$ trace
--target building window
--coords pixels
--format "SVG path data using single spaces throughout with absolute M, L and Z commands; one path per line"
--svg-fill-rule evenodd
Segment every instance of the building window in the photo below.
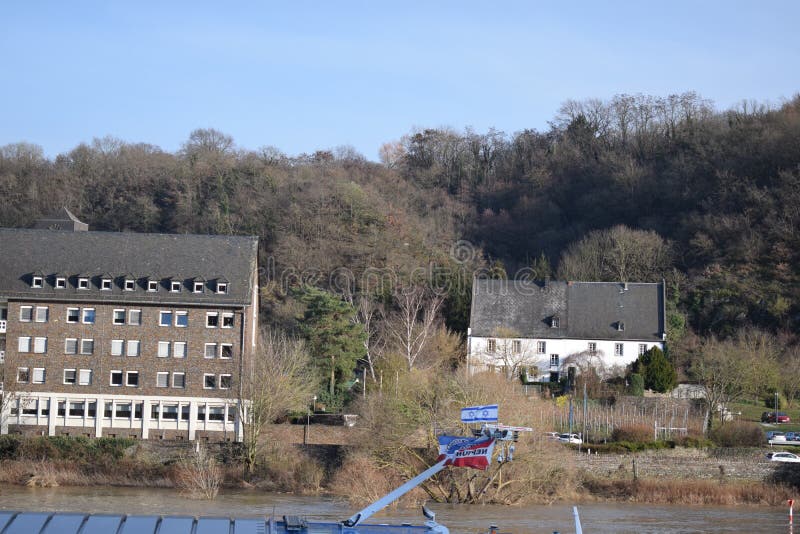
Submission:
M 224 421 L 224 406 L 209 406 L 208 421 Z
M 624 352 L 623 343 L 615 343 L 615 355 L 618 356 L 623 356 Z
M 18 337 L 18 353 L 27 353 L 31 352 L 31 337 Z
M 233 328 L 234 326 L 234 314 L 232 313 L 223 313 L 222 316 L 222 328 Z
M 172 326 L 172 321 L 173 313 L 170 311 L 161 311 L 159 315 L 159 326 Z
M 91 308 L 83 308 L 82 311 L 82 322 L 85 324 L 95 324 L 95 309 Z
M 591 354 L 596 354 L 597 350 L 597 346 L 596 342 L 588 342 L 588 352 Z
M 157 280 L 148 280 L 147 285 L 147 290 L 151 292 L 157 292 L 159 283 Z
M 186 342 L 173 342 L 173 357 L 176 358 L 182 358 L 180 359 L 186 358 L 187 352 L 187 346 Z
M 204 284 L 203 282 L 195 281 L 193 284 L 193 292 L 196 293 L 203 293 L 204 289 Z
M 67 308 L 66 321 L 68 323 L 78 323 L 80 314 L 79 308 Z
M 126 374 L 126 385 L 132 387 L 138 387 L 139 383 L 139 371 L 128 371 Z
M 79 277 L 78 280 L 77 288 L 82 290 L 86 290 L 89 289 L 89 281 L 88 277 Z
M 78 348 L 78 340 L 75 338 L 65 338 L 65 354 L 77 354 Z
M 32 375 L 32 383 L 37 384 L 41 384 L 45 383 L 46 372 L 45 368 L 34 368 Z
M 113 312 L 113 325 L 125 325 L 125 309 L 114 309 Z
M 108 278 L 104 278 L 102 279 L 101 280 L 101 285 L 100 289 L 106 291 L 110 291 L 112 288 L 112 280 Z
M 204 379 L 204 389 L 215 389 L 216 387 L 216 375 L 212 374 L 204 374 L 203 381 Z
M 644 355 L 647 351 L 647 345 L 645 344 L 639 344 L 638 347 L 638 352 L 639 356 L 640 356 Z
M 169 357 L 170 353 L 170 342 L 166 341 L 158 341 L 158 349 L 157 356 L 162 358 Z
M 233 356 L 233 345 L 231 344 L 221 344 L 221 349 L 220 358 L 225 359 L 231 359 Z
M 92 377 L 93 371 L 90 369 L 81 369 L 79 373 L 79 385 L 91 385 L 92 381 Z
M 228 374 L 221 374 L 219 377 L 219 385 L 220 389 L 231 389 L 232 385 L 232 375 Z
M 53 286 L 57 289 L 65 289 L 66 287 L 66 278 L 64 277 L 56 277 L 55 280 L 55 286 Z
M 175 327 L 188 327 L 188 312 L 184 311 L 176 311 L 175 314 Z
M 228 284 L 225 282 L 218 282 L 217 285 L 217 293 L 220 294 L 227 294 L 228 290 Z
M 130 325 L 137 326 L 141 325 L 141 320 L 142 314 L 141 310 L 133 309 L 134 310 L 129 310 L 128 315 L 128 324 Z
M 512 353 L 515 354 L 520 354 L 521 352 L 521 341 L 519 340 L 513 340 L 512 343 Z
M 200 421 L 205 421 L 206 419 L 206 409 L 205 405 L 199 405 L 197 411 L 197 420 Z
M 179 372 L 174 372 L 172 375 L 172 388 L 185 388 L 185 373 Z
M 29 368 L 25 367 L 19 367 L 17 373 L 17 383 L 29 383 L 30 377 Z
M 95 401 L 90 401 L 92 402 L 88 402 L 88 406 L 87 413 L 88 417 L 92 417 L 92 418 L 96 417 L 97 413 L 97 402 Z
M 209 312 L 205 315 L 207 315 L 207 328 L 215 328 L 219 326 L 219 312 Z
M 181 290 L 181 282 L 179 281 L 171 281 L 170 286 L 170 291 L 173 292 L 180 292 Z
M 182 421 L 187 421 L 189 420 L 190 412 L 190 406 L 186 404 L 183 404 L 181 408 L 181 416 L 180 416 Z
M 164 405 L 162 411 L 162 419 L 166 420 L 170 420 L 177 421 L 178 417 L 178 404 L 173 404 L 171 405 Z
M 81 354 L 85 355 L 89 355 L 93 354 L 94 343 L 93 339 L 81 339 Z
M 47 337 L 34 337 L 34 353 L 42 354 L 47 352 Z
M 164 388 L 168 387 L 169 383 L 169 372 L 158 372 L 156 380 L 156 387 L 160 388 Z
M 121 356 L 123 352 L 123 348 L 124 342 L 123 340 L 111 340 L 111 356 Z
M 33 306 L 21 306 L 20 309 L 20 319 L 19 317 L 20 322 L 31 322 L 33 315 Z
M 544 341 L 538 341 L 537 344 L 537 354 L 545 354 L 546 352 L 546 342 Z
M 215 343 L 206 343 L 205 346 L 204 357 L 208 359 L 215 358 L 217 354 L 217 344 Z
M 127 343 L 127 357 L 136 357 L 140 356 L 140 340 L 128 340 Z
M 496 340 L 494 339 L 488 339 L 487 342 L 487 352 L 491 352 L 492 353 L 496 351 Z
M 559 365 L 559 355 L 557 354 L 551 354 L 550 357 L 550 366 L 553 367 L 558 367 Z
M 123 375 L 122 371 L 118 370 L 110 371 L 110 382 L 109 382 L 111 386 L 122 386 L 123 380 Z
M 21 411 L 22 415 L 30 415 L 35 416 L 38 410 L 37 407 L 37 399 L 26 399 L 22 398 L 24 399 L 20 399 Z
M 559 328 L 560 326 L 560 318 L 557 316 L 553 316 L 551 319 L 551 327 L 554 328 Z
M 49 313 L 49 307 L 37 307 L 36 312 L 35 321 L 40 323 L 48 321 Z
M 85 403 L 82 401 L 78 402 L 72 401 L 69 404 L 69 408 L 68 415 L 74 417 L 83 417 L 84 415 Z
M 42 288 L 43 286 L 43 277 L 38 275 L 34 275 L 32 278 L 31 285 L 32 288 Z
M 619 331 L 623 331 L 625 330 L 625 326 L 624 322 L 620 321 L 618 322 L 617 323 L 617 330 Z
M 124 283 L 124 287 L 125 291 L 134 291 L 135 289 L 135 280 L 131 279 L 125 279 Z
M 63 382 L 65 384 L 75 384 L 77 380 L 77 371 L 74 369 L 64 369 L 64 373 Z
M 117 403 L 115 406 L 115 418 L 130 419 L 131 417 L 131 403 Z

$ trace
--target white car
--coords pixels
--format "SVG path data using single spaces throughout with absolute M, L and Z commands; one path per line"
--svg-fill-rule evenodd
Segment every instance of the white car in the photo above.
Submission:
M 582 444 L 583 442 L 581 438 L 578 434 L 573 434 L 565 433 L 563 434 L 559 434 L 558 439 L 559 442 L 563 443 Z
M 800 456 L 792 453 L 786 452 L 775 452 L 773 453 L 768 453 L 767 457 L 770 461 L 779 462 L 800 463 Z

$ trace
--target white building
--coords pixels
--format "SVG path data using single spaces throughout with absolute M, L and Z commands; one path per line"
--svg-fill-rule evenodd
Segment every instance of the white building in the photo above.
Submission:
M 467 360 L 469 373 L 489 370 L 505 371 L 511 378 L 527 370 L 530 379 L 537 381 L 557 381 L 569 367 L 575 367 L 578 372 L 586 367 L 593 367 L 599 374 L 607 376 L 620 371 L 654 346 L 663 350 L 666 337 L 664 283 L 632 283 L 492 280 L 475 279 L 473 289 Z

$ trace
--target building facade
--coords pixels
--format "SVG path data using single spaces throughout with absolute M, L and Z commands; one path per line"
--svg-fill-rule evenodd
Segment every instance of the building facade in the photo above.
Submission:
M 32 434 L 131 437 L 142 439 L 240 440 L 242 435 L 242 374 L 256 347 L 258 317 L 257 237 L 245 237 L 91 232 L 65 210 L 62 217 L 55 216 L 33 229 L 0 229 L 0 343 L 4 364 L 2 431 Z
M 557 381 L 573 366 L 577 372 L 589 367 L 606 376 L 617 373 L 654 346 L 663 350 L 666 337 L 664 283 L 628 283 L 494 280 L 474 279 L 470 325 L 468 336 L 468 366 L 470 373 L 491 370 L 503 370 L 510 376 L 525 374 L 530 381 Z

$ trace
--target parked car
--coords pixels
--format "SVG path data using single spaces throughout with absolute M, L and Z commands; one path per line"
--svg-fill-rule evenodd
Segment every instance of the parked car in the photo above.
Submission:
M 768 431 L 766 434 L 767 441 L 785 441 L 787 436 L 783 433 L 785 432 L 777 431 Z
M 784 434 L 786 441 L 794 441 L 800 439 L 800 433 L 796 432 L 790 432 L 787 432 Z
M 559 434 L 558 439 L 559 442 L 563 443 L 582 444 L 583 442 L 581 438 L 578 434 L 562 433 L 564 434 Z
M 763 412 L 762 415 L 762 422 L 773 423 L 790 423 L 791 421 L 789 416 L 784 412 Z
M 767 458 L 771 461 L 777 462 L 800 463 L 800 456 L 792 453 L 786 452 L 775 452 L 773 453 L 767 453 Z

